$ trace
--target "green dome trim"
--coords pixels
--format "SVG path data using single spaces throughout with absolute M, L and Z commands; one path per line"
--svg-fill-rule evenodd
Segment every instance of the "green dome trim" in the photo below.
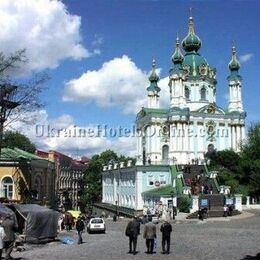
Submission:
M 187 52 L 196 52 L 200 49 L 201 45 L 201 41 L 199 37 L 195 34 L 194 30 L 194 26 L 193 17 L 189 17 L 189 31 L 187 36 L 183 39 L 182 43 L 183 49 Z
M 152 69 L 151 73 L 149 77 L 150 85 L 151 86 L 147 87 L 147 91 L 158 92 L 160 92 L 161 89 L 158 87 L 157 83 L 159 80 L 160 79 L 156 72 L 156 65 L 155 60 L 153 60 L 152 65 Z
M 183 75 L 191 79 L 207 79 L 213 82 L 216 81 L 215 78 L 215 69 L 210 67 L 210 66 L 205 58 L 198 53 L 194 52 L 189 52 L 185 54 L 182 64 Z

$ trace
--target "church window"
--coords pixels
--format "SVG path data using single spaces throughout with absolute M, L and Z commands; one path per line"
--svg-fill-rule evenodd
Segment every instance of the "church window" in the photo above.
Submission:
M 202 87 L 200 91 L 201 100 L 206 100 L 206 88 L 204 87 Z
M 190 100 L 190 92 L 188 87 L 185 87 L 185 96 L 186 100 Z
M 164 160 L 168 160 L 169 156 L 169 146 L 168 145 L 164 145 L 162 148 L 162 159 Z

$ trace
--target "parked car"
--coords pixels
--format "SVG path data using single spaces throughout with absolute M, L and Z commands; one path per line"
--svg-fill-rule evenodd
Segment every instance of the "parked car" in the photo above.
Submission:
M 106 229 L 106 226 L 104 221 L 103 218 L 91 218 L 87 226 L 87 231 L 88 233 L 97 232 L 101 232 L 105 233 Z
M 148 220 L 150 218 L 152 218 L 152 222 L 155 224 L 158 224 L 159 222 L 159 217 L 156 215 L 149 214 L 148 216 Z

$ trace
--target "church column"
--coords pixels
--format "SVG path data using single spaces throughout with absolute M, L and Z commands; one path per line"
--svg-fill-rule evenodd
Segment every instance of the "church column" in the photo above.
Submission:
M 184 159 L 186 164 L 188 161 L 188 141 L 189 143 L 188 136 L 187 125 L 186 121 L 183 125 L 184 139 L 184 144 L 183 148 L 184 152 L 184 157 L 185 157 Z
M 235 125 L 233 125 L 231 126 L 232 136 L 232 147 L 235 152 L 236 149 L 236 136 L 235 129 Z
M 236 128 L 237 140 L 237 149 L 240 150 L 241 140 L 241 126 L 239 125 L 238 124 Z
M 241 126 L 241 138 L 242 140 L 245 139 L 245 126 L 243 126 L 245 125 Z

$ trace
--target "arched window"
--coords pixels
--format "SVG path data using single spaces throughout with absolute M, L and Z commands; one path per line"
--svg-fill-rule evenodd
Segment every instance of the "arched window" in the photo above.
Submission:
M 11 177 L 4 177 L 2 180 L 2 185 L 4 194 L 3 194 L 5 198 L 12 199 L 13 199 L 13 189 L 14 189 L 13 185 L 13 181 Z
M 190 100 L 190 91 L 188 87 L 185 87 L 185 96 L 186 100 Z
M 169 156 L 169 146 L 168 145 L 164 145 L 162 148 L 162 160 L 164 161 L 168 160 Z
M 206 88 L 204 87 L 202 87 L 200 91 L 201 100 L 206 100 Z

